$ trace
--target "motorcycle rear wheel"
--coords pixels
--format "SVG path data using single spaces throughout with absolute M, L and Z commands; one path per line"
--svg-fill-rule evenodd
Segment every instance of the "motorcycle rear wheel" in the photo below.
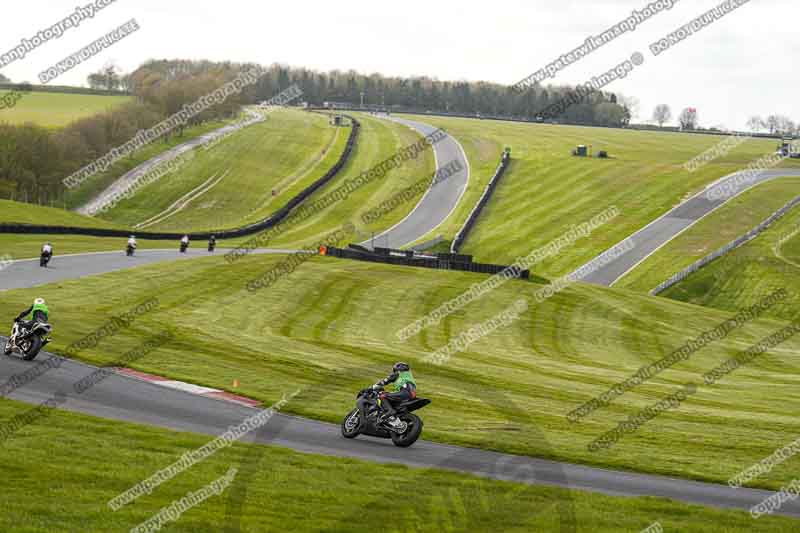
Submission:
M 40 337 L 36 335 L 32 335 L 28 343 L 28 349 L 23 352 L 23 359 L 26 361 L 31 361 L 36 358 L 40 351 L 43 345 Z
M 422 420 L 417 416 L 411 413 L 408 413 L 400 416 L 401 419 L 408 424 L 408 428 L 405 433 L 401 434 L 392 433 L 391 438 L 394 444 L 399 447 L 409 447 L 417 441 L 421 434 L 423 426 Z
M 344 419 L 341 426 L 341 430 L 342 434 L 345 438 L 352 439 L 358 436 L 362 431 L 364 423 L 358 409 L 353 409 Z

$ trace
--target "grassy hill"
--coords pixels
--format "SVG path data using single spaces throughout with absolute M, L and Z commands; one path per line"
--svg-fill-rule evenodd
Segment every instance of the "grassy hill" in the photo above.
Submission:
M 789 292 L 789 296 L 783 305 L 776 306 L 768 313 L 773 317 L 788 320 L 796 320 L 800 311 L 800 283 L 798 277 L 800 270 L 800 212 L 796 207 L 757 238 L 710 264 L 662 294 L 663 297 L 724 310 L 736 309 L 750 305 L 767 292 L 776 288 L 784 288 Z
M 348 221 L 353 223 L 357 230 L 350 240 L 356 242 L 367 240 L 374 233 L 378 233 L 393 226 L 409 214 L 424 194 L 423 190 L 416 192 L 391 212 L 368 224 L 361 221 L 361 215 L 409 187 L 421 181 L 429 181 L 435 171 L 433 150 L 427 150 L 417 158 L 404 162 L 401 166 L 390 170 L 385 176 L 359 188 L 344 198 L 334 202 L 305 219 L 291 218 L 277 230 L 278 236 L 269 242 L 270 247 L 296 247 L 315 244 Z M 362 173 L 370 170 L 383 161 L 394 156 L 401 149 L 419 141 L 422 137 L 408 128 L 393 122 L 379 119 L 363 114 L 357 114 L 362 125 L 361 136 L 349 163 L 344 167 L 337 177 L 307 200 L 305 205 L 312 205 L 340 187 L 348 180 L 354 180 Z
M 720 136 L 636 131 L 618 129 L 514 123 L 497 121 L 419 116 L 411 118 L 443 127 L 463 144 L 472 168 L 472 180 L 462 203 L 447 222 L 436 232 L 451 240 L 479 197 L 498 163 L 501 150 L 507 146 L 512 148 L 513 163 L 465 245 L 463 252 L 475 255 L 479 260 L 504 263 L 528 253 L 568 231 L 572 225 L 584 222 L 613 205 L 619 208 L 621 215 L 581 247 L 568 250 L 539 266 L 539 272 L 547 277 L 566 274 L 623 239 L 718 178 L 741 169 L 764 154 L 774 152 L 775 140 L 751 140 L 737 147 L 729 154 L 691 174 L 683 168 L 684 163 L 720 142 Z M 579 144 L 591 145 L 594 153 L 605 149 L 613 157 L 607 160 L 571 157 L 571 151 Z M 799 166 L 794 160 L 785 165 Z
M 275 211 L 288 200 L 287 190 L 297 182 L 308 184 L 322 175 L 336 161 L 342 150 L 349 131 L 330 126 L 326 117 L 301 111 L 284 109 L 270 114 L 266 121 L 238 131 L 207 150 L 195 150 L 193 158 L 176 171 L 138 190 L 136 195 L 103 214 L 104 218 L 132 225 L 146 220 L 163 212 L 177 200 L 213 177 L 226 175 L 219 183 L 175 215 L 149 228 L 153 230 L 180 231 L 234 227 L 261 214 Z M 282 192 L 280 197 L 272 195 L 273 190 Z
M 108 110 L 118 105 L 131 101 L 131 97 L 125 96 L 108 96 L 39 92 L 28 92 L 18 101 L 14 107 L 0 110 L 0 122 L 8 122 L 14 124 L 30 122 L 47 127 L 55 128 L 62 127 L 73 121 Z M 0 97 L 8 91 L 0 90 Z
M 648 292 L 681 270 L 751 230 L 792 199 L 800 195 L 800 178 L 792 177 L 785 177 L 758 186 L 734 198 L 671 241 L 617 282 L 614 286 Z
M 62 225 L 92 228 L 109 228 L 122 227 L 107 221 L 78 214 L 61 208 L 40 206 L 33 204 L 4 200 L 0 200 L 0 223 L 36 224 L 58 226 Z
M 394 333 L 486 277 L 481 275 L 403 268 L 323 258 L 300 265 L 294 273 L 261 292 L 249 293 L 243 287 L 283 261 L 282 257 L 250 257 L 230 266 L 221 257 L 158 265 L 46 286 L 56 333 L 53 349 L 60 350 L 104 324 L 109 316 L 153 296 L 161 305 L 111 341 L 77 355 L 95 364 L 106 364 L 165 327 L 176 333 L 178 341 L 143 360 L 138 369 L 227 390 L 235 379 L 242 383 L 237 391 L 270 402 L 288 389 L 309 386 L 325 399 L 288 406 L 292 413 L 337 422 L 351 406 L 354 392 L 385 375 L 395 360 L 408 360 L 415 369 L 421 394 L 434 400 L 425 413 L 426 437 L 434 440 L 588 464 L 722 482 L 798 437 L 800 424 L 794 414 L 800 406 L 797 353 L 800 339 L 790 340 L 710 388 L 702 386 L 702 374 L 785 324 L 776 320 L 760 320 L 733 331 L 728 338 L 713 343 L 576 424 L 567 421 L 566 413 L 731 317 L 731 313 L 620 290 L 575 285 L 538 305 L 532 296 L 541 286 L 531 282 L 511 282 L 403 343 Z M 621 421 L 670 394 L 687 382 L 700 383 L 697 395 L 623 438 L 612 450 L 592 453 L 586 445 Z M 496 316 L 520 297 L 529 300 L 531 308 L 519 320 L 479 340 L 441 366 L 424 363 L 424 358 L 470 327 Z M 792 460 L 755 483 L 774 488 L 800 475 L 800 462 Z M 7 309 L 21 308 L 43 289 L 4 292 Z
M 89 178 L 78 187 L 67 191 L 65 197 L 66 207 L 72 210 L 83 205 L 100 193 L 120 177 L 142 163 L 153 158 L 174 147 L 224 126 L 232 121 L 215 120 L 186 128 L 182 135 L 172 135 L 168 138 L 156 141 L 111 165 L 106 171 L 98 173 Z
M 132 224 L 164 212 L 174 201 L 213 177 L 225 176 L 217 184 L 173 216 L 146 228 L 147 230 L 186 231 L 235 227 L 263 219 L 285 204 L 291 198 L 324 174 L 335 162 L 344 149 L 350 129 L 330 127 L 326 115 L 295 110 L 281 110 L 270 115 L 265 123 L 254 125 L 229 137 L 207 151 L 201 150 L 179 170 L 139 190 L 137 194 L 102 215 L 106 219 Z M 431 177 L 434 171 L 433 153 L 429 152 L 389 172 L 384 178 L 367 185 L 299 223 L 292 222 L 270 246 L 296 246 L 316 242 L 349 220 L 359 225 L 359 238 L 366 239 L 370 232 L 386 229 L 407 215 L 422 196 L 422 191 L 388 215 L 369 225 L 361 223 L 359 215 L 421 179 Z M 362 131 L 350 161 L 335 179 L 306 201 L 310 204 L 394 154 L 401 148 L 417 141 L 420 137 L 409 129 L 394 123 L 362 116 Z

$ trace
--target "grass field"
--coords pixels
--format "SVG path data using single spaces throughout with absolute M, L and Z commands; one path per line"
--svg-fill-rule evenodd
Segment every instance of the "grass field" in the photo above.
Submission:
M 0 199 L 0 223 L 34 224 L 39 225 L 66 226 L 75 226 L 89 228 L 110 228 L 121 227 L 112 223 L 95 218 L 82 215 L 56 207 L 52 208 L 31 204 Z
M 99 194 L 120 177 L 142 163 L 176 146 L 222 127 L 232 121 L 209 121 L 200 125 L 189 127 L 184 130 L 183 135 L 172 135 L 167 139 L 158 140 L 111 165 L 106 171 L 98 173 L 89 178 L 78 187 L 67 191 L 65 196 L 66 208 L 73 209 L 80 207 Z
M 744 167 L 764 154 L 774 152 L 776 140 L 752 140 L 739 146 L 729 154 L 691 174 L 682 168 L 684 163 L 720 142 L 723 137 L 601 128 L 559 126 L 426 116 L 408 116 L 446 129 L 462 143 L 472 168 L 472 180 L 462 203 L 453 215 L 436 233 L 452 239 L 481 194 L 498 163 L 501 150 L 507 146 L 512 149 L 512 165 L 462 250 L 480 260 L 504 264 L 545 244 L 570 230 L 571 225 L 583 223 L 614 204 L 622 214 L 610 224 L 598 231 L 584 246 L 566 251 L 540 265 L 538 272 L 546 277 L 566 274 L 644 226 L 710 182 Z M 607 160 L 571 157 L 571 151 L 579 144 L 591 145 L 595 153 L 605 149 L 613 157 Z M 793 161 L 784 164 L 794 166 L 800 164 Z
M 340 532 L 384 530 L 389 532 L 456 531 L 575 531 L 579 533 L 639 531 L 658 521 L 666 531 L 696 531 L 723 533 L 752 531 L 753 521 L 745 512 L 717 510 L 651 498 L 625 498 L 494 481 L 438 470 L 423 470 L 296 453 L 279 447 L 238 444 L 222 450 L 119 511 L 111 511 L 105 503 L 175 461 L 183 454 L 203 447 L 211 438 L 62 412 L 53 412 L 16 433 L 0 447 L 0 473 L 7 481 L 0 499 L 5 508 L 0 517 L 0 530 L 30 533 L 128 531 L 157 514 L 161 509 L 237 469 L 233 482 L 222 492 L 188 511 L 163 529 L 172 532 L 220 531 L 262 532 L 285 531 L 288 523 L 294 532 Z M 764 517 L 758 521 L 758 531 L 780 532 L 793 530 L 798 521 L 780 517 Z M 28 411 L 31 407 L 15 402 L 0 400 L 0 421 Z M 402 513 L 388 496 L 402 493 Z
M 769 314 L 774 317 L 787 320 L 796 320 L 800 309 L 800 284 L 797 279 L 800 272 L 800 211 L 797 207 L 755 239 L 710 264 L 660 295 L 677 300 L 724 310 L 738 309 L 750 305 L 768 291 L 784 287 L 790 295 L 783 304 L 773 308 Z
M 758 186 L 734 198 L 671 241 L 617 282 L 614 286 L 648 292 L 687 266 L 725 245 L 751 230 L 784 205 L 800 194 L 800 178 L 784 177 Z
M 800 341 L 791 340 L 711 388 L 700 387 L 698 394 L 624 438 L 610 451 L 591 453 L 586 445 L 626 417 L 674 392 L 683 382 L 702 382 L 701 375 L 734 353 L 782 327 L 782 322 L 767 319 L 752 323 L 705 348 L 575 425 L 568 422 L 564 415 L 621 380 L 729 318 L 731 313 L 638 295 L 629 291 L 576 286 L 534 306 L 521 319 L 468 347 L 443 366 L 422 363 L 423 358 L 475 324 L 495 316 L 519 297 L 530 298 L 540 286 L 530 282 L 511 282 L 406 342 L 398 341 L 395 332 L 484 278 L 479 275 L 384 266 L 321 258 L 303 264 L 289 278 L 253 295 L 242 288 L 281 261 L 281 257 L 251 257 L 229 266 L 220 258 L 157 265 L 29 290 L 4 292 L 4 309 L 20 310 L 35 296 L 45 293 L 51 308 L 56 351 L 101 326 L 110 316 L 150 297 L 159 297 L 160 307 L 110 342 L 78 355 L 95 364 L 107 363 L 140 343 L 141 339 L 167 327 L 180 339 L 142 362 L 139 369 L 213 387 L 229 389 L 234 379 L 242 382 L 237 391 L 270 403 L 288 389 L 309 386 L 318 391 L 317 401 L 288 406 L 293 413 L 336 422 L 351 407 L 353 393 L 386 374 L 394 360 L 409 360 L 416 369 L 421 394 L 434 400 L 424 413 L 427 439 L 582 463 L 722 482 L 800 435 L 797 351 Z M 791 459 L 755 484 L 774 488 L 800 475 L 800 459 Z
M 330 126 L 325 116 L 301 111 L 284 109 L 270 114 L 266 121 L 248 127 L 231 135 L 209 149 L 196 150 L 192 159 L 174 172 L 138 190 L 136 194 L 102 215 L 106 219 L 132 225 L 146 220 L 165 211 L 174 202 L 214 176 L 226 175 L 219 183 L 173 216 L 148 228 L 152 230 L 187 231 L 236 227 L 244 222 L 264 218 L 286 203 L 291 196 L 300 191 L 296 184 L 308 185 L 327 171 L 341 154 L 349 131 Z M 281 192 L 273 197 L 273 191 Z
M 131 97 L 125 96 L 106 96 L 37 92 L 24 93 L 24 95 L 14 107 L 0 110 L 0 122 L 8 122 L 14 124 L 30 122 L 50 128 L 59 128 L 79 119 L 106 111 L 118 105 L 131 101 Z M 0 96 L 8 92 L 0 90 Z

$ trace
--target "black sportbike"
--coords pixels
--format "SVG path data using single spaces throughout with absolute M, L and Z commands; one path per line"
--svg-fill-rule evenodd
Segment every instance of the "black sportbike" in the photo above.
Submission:
M 52 258 L 52 252 L 42 252 L 40 258 L 40 267 L 46 268 Z
M 4 351 L 5 355 L 9 356 L 16 350 L 22 354 L 24 360 L 29 361 L 34 360 L 43 347 L 51 341 L 49 337 L 52 330 L 52 325 L 42 322 L 34 322 L 28 326 L 28 325 L 21 322 L 15 322 L 12 331 L 11 337 L 7 340 Z
M 136 246 L 131 244 L 128 244 L 126 248 L 126 256 L 130 257 L 134 256 Z
M 396 416 L 401 421 L 396 427 L 387 420 L 382 422 L 378 419 L 383 414 L 378 404 L 379 391 L 374 388 L 368 388 L 359 392 L 357 396 L 357 407 L 344 418 L 341 427 L 342 435 L 346 438 L 352 439 L 361 434 L 381 438 L 391 438 L 394 444 L 399 447 L 409 447 L 420 437 L 423 426 L 422 420 L 412 412 L 427 406 L 431 401 L 427 399 L 418 398 L 395 405 Z

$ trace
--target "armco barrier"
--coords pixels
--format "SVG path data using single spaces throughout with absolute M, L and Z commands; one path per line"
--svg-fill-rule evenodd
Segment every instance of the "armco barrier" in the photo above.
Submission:
M 504 151 L 499 165 L 494 175 L 488 184 L 477 204 L 468 217 L 463 227 L 460 229 L 451 245 L 451 252 L 456 254 L 463 244 L 472 229 L 485 205 L 489 202 L 491 196 L 505 172 L 510 162 L 510 152 Z
M 758 236 L 776 221 L 786 215 L 789 211 L 800 203 L 800 196 L 798 196 L 771 215 L 755 228 L 719 249 L 714 252 L 695 262 L 674 275 L 651 291 L 649 294 L 655 296 L 682 281 L 686 278 L 720 257 L 741 246 Z
M 321 255 L 370 262 L 434 269 L 460 271 L 489 274 L 497 274 L 509 268 L 508 266 L 489 264 L 473 263 L 470 256 L 461 256 L 453 254 L 422 254 L 407 250 L 376 249 L 373 253 L 358 246 L 345 249 L 332 247 L 325 247 L 320 250 Z M 530 270 L 522 270 L 518 277 L 522 279 L 530 279 Z
M 291 211 L 335 177 L 348 161 L 356 144 L 360 130 L 360 124 L 355 118 L 348 116 L 352 123 L 351 131 L 345 148 L 338 160 L 324 175 L 295 196 L 285 205 L 267 218 L 259 222 L 239 228 L 227 230 L 192 233 L 189 234 L 190 238 L 198 240 L 208 239 L 213 233 L 218 239 L 225 239 L 248 236 L 265 230 L 276 225 L 285 219 Z M 134 233 L 139 239 L 150 240 L 174 240 L 179 239 L 186 233 L 156 232 L 142 232 L 138 231 L 96 228 L 84 228 L 68 226 L 52 226 L 5 223 L 0 223 L 0 233 L 37 234 L 71 234 L 104 237 L 126 237 Z

